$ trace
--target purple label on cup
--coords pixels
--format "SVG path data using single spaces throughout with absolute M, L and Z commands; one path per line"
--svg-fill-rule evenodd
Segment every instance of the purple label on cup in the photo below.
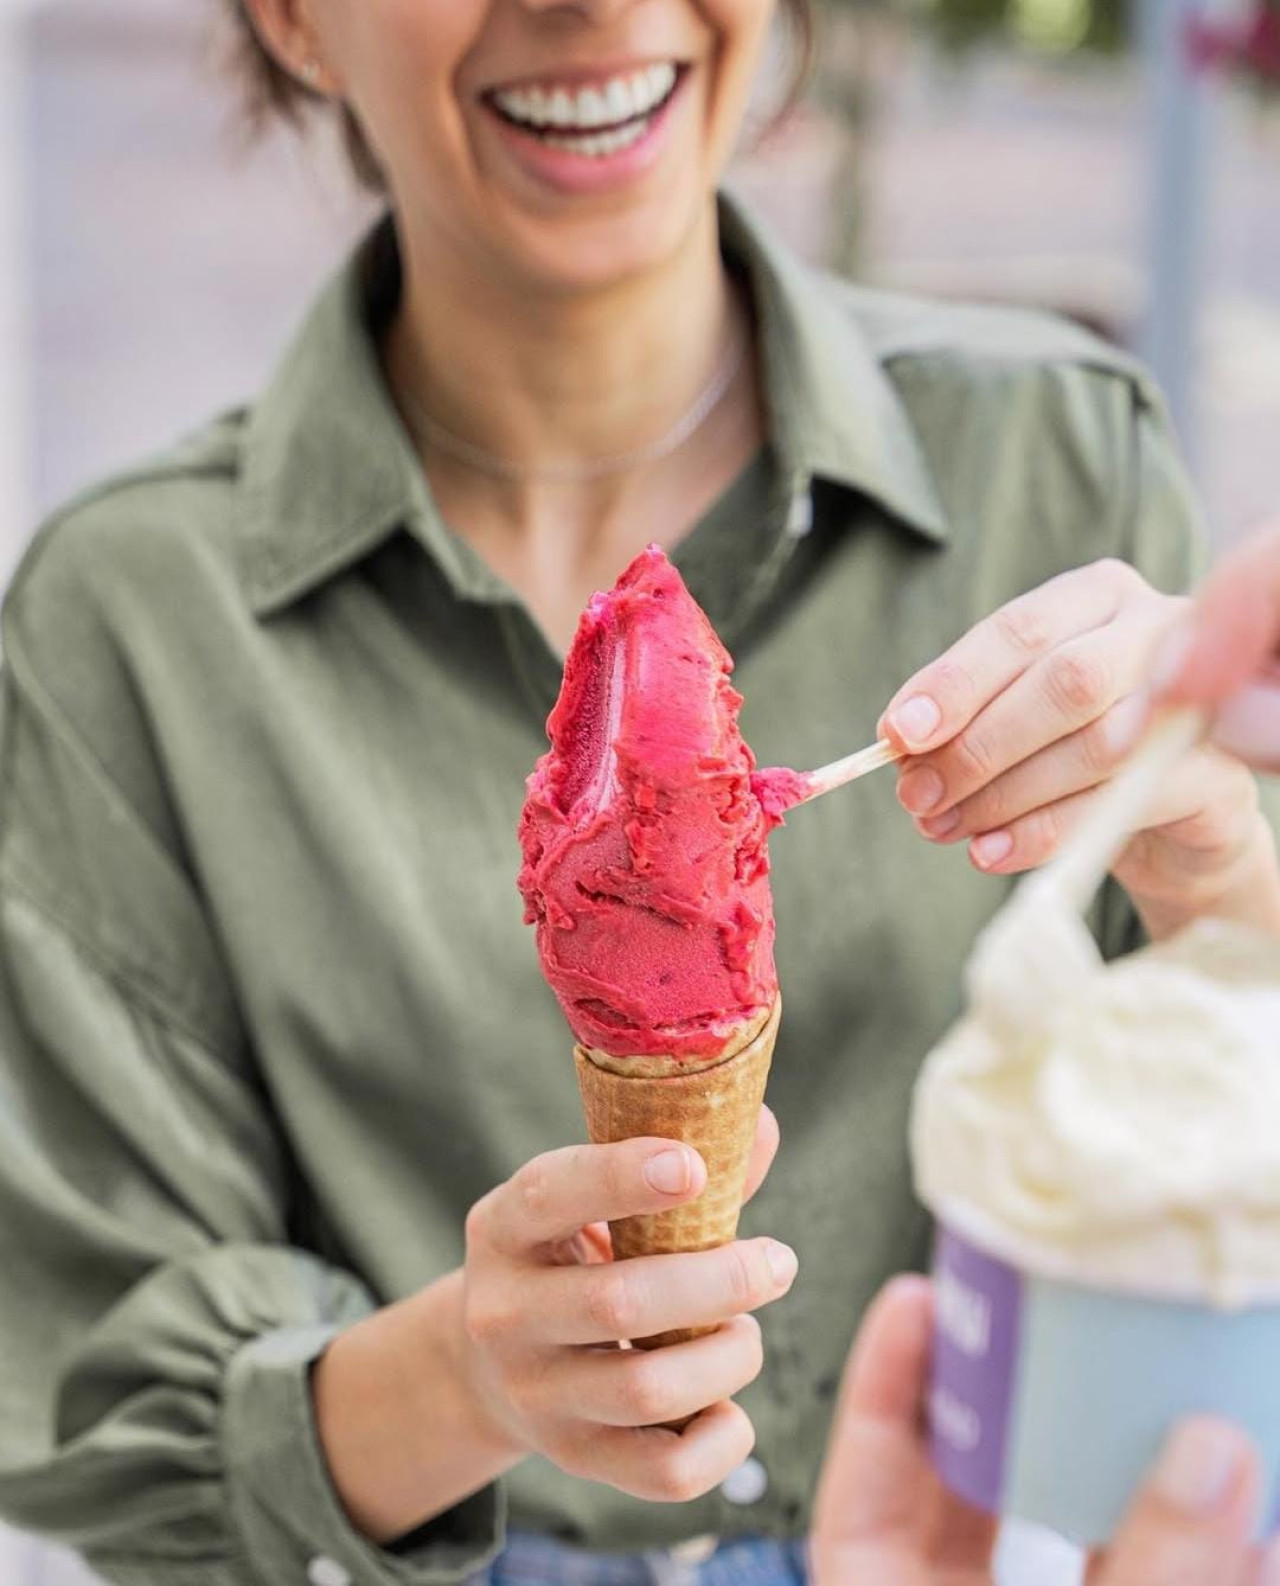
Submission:
M 1022 1285 L 1019 1275 L 1007 1265 L 980 1252 L 940 1226 L 934 1258 L 936 1330 L 929 1412 L 932 1457 L 936 1469 L 949 1487 L 971 1503 L 994 1514 L 1002 1507 L 1009 1425 L 1015 1373 Z

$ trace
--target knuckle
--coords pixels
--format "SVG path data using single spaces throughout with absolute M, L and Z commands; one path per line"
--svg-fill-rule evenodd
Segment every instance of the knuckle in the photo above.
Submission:
M 762 1334 L 758 1326 L 751 1330 L 750 1336 L 743 1341 L 738 1350 L 739 1357 L 740 1387 L 744 1387 L 757 1379 L 763 1369 L 765 1361 Z
M 670 1411 L 671 1399 L 666 1376 L 666 1365 L 660 1353 L 650 1354 L 634 1351 L 624 1373 L 622 1404 L 623 1410 L 639 1424 L 661 1421 Z
M 972 676 L 968 670 L 961 662 L 949 657 L 939 660 L 935 663 L 926 685 L 929 692 L 935 693 L 966 706 L 973 698 L 976 691 Z
M 725 1250 L 725 1276 L 730 1299 L 735 1308 L 741 1310 L 749 1309 L 767 1294 L 769 1287 L 763 1253 L 755 1247 L 738 1242 Z
M 679 1447 L 658 1459 L 654 1474 L 655 1497 L 661 1502 L 682 1503 L 691 1501 L 702 1495 L 714 1484 L 683 1447 Z
M 565 1430 L 543 1438 L 540 1452 L 566 1474 L 577 1479 L 596 1481 L 601 1479 L 600 1459 L 592 1440 Z
M 1127 562 L 1117 557 L 1112 556 L 1100 559 L 1091 565 L 1090 572 L 1104 582 L 1107 588 L 1118 597 L 1122 598 L 1148 586 L 1136 569 Z
M 1108 700 L 1111 679 L 1109 669 L 1099 656 L 1079 650 L 1062 649 L 1053 653 L 1045 661 L 1045 687 L 1051 703 L 1072 716 L 1098 711 Z
M 539 1156 L 522 1166 L 511 1183 L 523 1218 L 532 1223 L 539 1222 L 545 1213 L 550 1192 L 549 1176 L 545 1159 Z
M 1192 875 L 1207 861 L 1211 867 L 1216 862 L 1219 848 L 1226 842 L 1229 846 L 1231 833 L 1224 829 L 1221 818 L 1217 813 L 1201 809 L 1179 821 L 1172 830 L 1176 840 L 1182 845 L 1187 855 L 1185 866 Z
M 957 806 L 961 817 L 958 833 L 978 833 L 1006 826 L 1020 813 L 1014 798 L 1013 773 L 996 778 L 972 798 Z
M 604 1266 L 594 1272 L 587 1290 L 586 1305 L 588 1320 L 607 1338 L 620 1340 L 631 1337 L 635 1327 L 637 1308 L 630 1279 L 622 1269 L 611 1266 Z
M 1038 811 L 1025 822 L 1016 839 L 1016 850 L 1025 863 L 1037 864 L 1048 858 L 1057 850 L 1063 835 L 1063 818 L 1053 806 Z
M 539 1426 L 554 1422 L 563 1400 L 563 1374 L 558 1368 L 563 1357 L 560 1351 L 521 1349 L 506 1370 L 504 1386 L 508 1402 L 527 1425 Z
M 633 1149 L 628 1141 L 625 1149 L 600 1148 L 599 1166 L 604 1194 L 611 1206 L 621 1207 L 631 1202 L 637 1202 Z
M 1026 596 L 1007 603 L 995 616 L 996 630 L 1004 641 L 1014 650 L 1027 657 L 1039 657 L 1050 645 L 1051 633 L 1040 603 Z
M 961 734 L 951 747 L 953 762 L 958 771 L 962 785 L 983 787 L 990 781 L 995 769 L 993 752 L 980 733 L 970 730 Z
M 1229 802 L 1206 804 L 1165 829 L 1182 848 L 1183 862 L 1193 874 L 1202 869 L 1216 870 L 1221 866 L 1224 854 L 1238 856 L 1246 850 L 1250 836 L 1255 830 L 1260 805 L 1256 781 L 1243 770 L 1238 795 Z
M 505 1385 L 505 1392 L 508 1403 L 522 1421 L 531 1422 L 540 1418 L 544 1405 L 544 1395 L 540 1379 L 535 1376 L 521 1373 L 512 1376 Z
M 1092 723 L 1079 733 L 1079 750 L 1083 768 L 1090 776 L 1103 777 L 1115 769 L 1123 757 L 1123 746 L 1110 712 Z
M 478 1290 L 468 1288 L 463 1305 L 463 1324 L 468 1340 L 485 1350 L 505 1340 L 512 1330 L 513 1314 L 510 1307 L 501 1297 L 486 1286 Z
M 464 1233 L 466 1244 L 469 1249 L 486 1243 L 492 1219 L 493 1191 L 472 1205 L 466 1216 L 464 1227 Z

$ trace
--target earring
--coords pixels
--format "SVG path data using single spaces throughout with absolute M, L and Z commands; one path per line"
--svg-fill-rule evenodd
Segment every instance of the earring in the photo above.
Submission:
M 320 87 L 323 76 L 323 70 L 320 61 L 315 58 L 310 58 L 302 67 L 301 74 L 305 83 L 312 89 L 316 90 Z

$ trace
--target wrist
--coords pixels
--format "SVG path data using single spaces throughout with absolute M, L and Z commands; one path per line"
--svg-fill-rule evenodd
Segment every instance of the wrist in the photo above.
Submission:
M 456 1341 L 461 1334 L 461 1273 L 454 1273 L 405 1300 L 384 1308 L 339 1335 L 316 1364 L 311 1382 L 317 1435 L 336 1491 L 354 1527 L 383 1546 L 429 1522 L 496 1480 L 520 1460 L 524 1451 L 486 1415 L 459 1363 Z

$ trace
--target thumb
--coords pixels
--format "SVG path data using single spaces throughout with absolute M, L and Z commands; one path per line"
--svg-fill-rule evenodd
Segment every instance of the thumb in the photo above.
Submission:
M 901 1275 L 890 1282 L 872 1304 L 850 1356 L 816 1503 L 815 1534 L 819 1541 L 840 1544 L 915 1530 L 928 1463 L 922 1429 L 932 1331 L 932 1291 L 926 1279 Z
M 1096 1586 L 1203 1586 L 1208 1582 L 1229 1582 L 1241 1577 L 1249 1550 L 1249 1539 L 1258 1508 L 1261 1480 L 1259 1461 L 1247 1436 L 1228 1423 L 1202 1415 L 1181 1422 L 1173 1431 L 1131 1509 L 1100 1573 L 1089 1578 Z

